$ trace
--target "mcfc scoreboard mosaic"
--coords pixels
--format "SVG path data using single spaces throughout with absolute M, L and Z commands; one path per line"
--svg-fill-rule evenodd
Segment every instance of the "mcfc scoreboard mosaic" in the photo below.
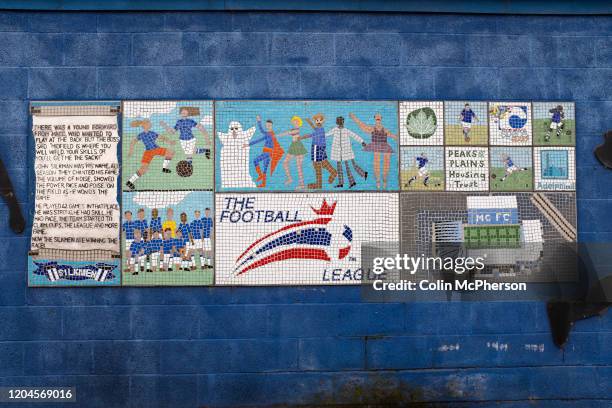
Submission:
M 361 246 L 367 242 L 400 243 L 401 252 L 427 256 L 456 251 L 455 242 L 472 257 L 486 252 L 493 262 L 483 273 L 489 276 L 526 276 L 534 280 L 545 280 L 545 270 L 563 243 L 576 242 L 575 104 L 570 102 L 504 101 L 353 101 L 145 100 L 108 103 L 44 102 L 31 104 L 38 161 L 33 175 L 37 180 L 37 210 L 29 260 L 29 284 L 33 286 L 93 286 L 316 285 L 359 284 L 366 273 L 361 266 Z M 47 209 L 56 207 L 45 165 L 53 155 L 53 132 L 44 133 L 45 125 L 69 132 L 78 116 L 95 127 L 102 123 L 116 123 L 120 156 L 90 156 L 114 170 L 118 200 L 105 203 L 115 220 L 111 229 L 64 228 L 68 218 L 53 218 Z M 65 242 L 88 242 L 88 249 L 79 251 Z M 94 238 L 104 230 L 107 235 L 103 246 Z M 53 245 L 58 236 L 64 244 Z M 81 191 L 88 191 L 87 179 Z

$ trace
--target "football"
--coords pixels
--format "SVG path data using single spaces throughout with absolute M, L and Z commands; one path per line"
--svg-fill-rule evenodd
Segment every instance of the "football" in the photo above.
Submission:
M 177 174 L 181 177 L 190 177 L 193 173 L 193 164 L 188 161 L 183 160 L 178 162 L 176 166 L 176 170 Z

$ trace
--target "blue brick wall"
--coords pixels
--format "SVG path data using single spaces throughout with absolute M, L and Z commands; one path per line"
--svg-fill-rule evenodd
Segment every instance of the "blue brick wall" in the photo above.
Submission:
M 553 347 L 543 303 L 526 302 L 483 303 L 362 304 L 358 287 L 26 289 L 27 238 L 15 236 L 7 229 L 7 212 L 0 206 L 0 385 L 76 385 L 81 407 L 184 407 L 259 404 L 387 403 L 417 401 L 480 402 L 482 406 L 519 407 L 534 401 L 545 407 L 581 407 L 610 406 L 612 375 L 612 314 L 578 322 L 565 351 Z M 33 185 L 27 174 L 32 161 L 27 108 L 29 99 L 243 98 L 442 99 L 567 99 L 576 101 L 580 240 L 611 242 L 612 173 L 599 166 L 591 152 L 612 123 L 612 17 L 583 17 L 260 12 L 68 13 L 0 12 L 0 155 L 11 172 L 19 199 L 29 213 L 32 208 Z

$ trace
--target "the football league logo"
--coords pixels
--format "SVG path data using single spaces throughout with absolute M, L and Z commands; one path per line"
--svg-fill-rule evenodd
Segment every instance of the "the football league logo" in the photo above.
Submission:
M 342 224 L 336 224 L 333 218 L 337 203 L 336 201 L 330 206 L 324 198 L 322 205 L 318 209 L 311 207 L 315 215 L 314 219 L 291 223 L 260 237 L 247 247 L 236 260 L 235 274 L 240 275 L 269 264 L 290 260 L 314 260 L 325 261 L 340 260 L 346 258 L 350 251 L 353 239 L 353 232 L 349 226 Z

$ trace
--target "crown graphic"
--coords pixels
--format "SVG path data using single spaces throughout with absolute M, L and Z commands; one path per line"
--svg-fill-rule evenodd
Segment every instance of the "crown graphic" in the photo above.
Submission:
M 327 203 L 325 199 L 324 198 L 322 205 L 319 209 L 315 209 L 315 208 L 311 206 L 312 210 L 318 215 L 333 215 L 334 213 L 337 202 L 334 202 L 331 206 Z

